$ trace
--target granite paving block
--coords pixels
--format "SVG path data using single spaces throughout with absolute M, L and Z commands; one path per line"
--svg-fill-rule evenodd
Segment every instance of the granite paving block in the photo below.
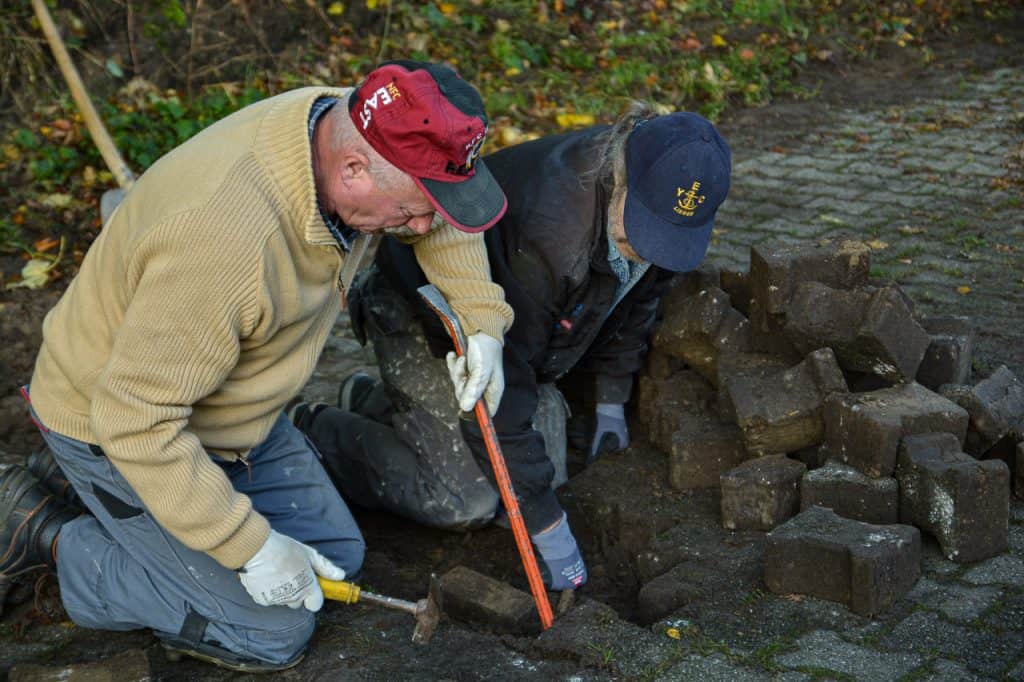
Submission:
M 647 427 L 649 440 L 666 453 L 671 449 L 674 434 L 681 429 L 692 429 L 693 415 L 703 415 L 716 395 L 714 389 L 708 381 L 692 370 L 682 370 L 665 379 L 654 379 L 650 377 L 640 377 L 638 391 L 638 416 L 641 423 Z
M 691 654 L 661 674 L 654 678 L 660 682 L 675 682 L 681 680 L 700 680 L 704 682 L 733 682 L 740 680 L 755 682 L 779 682 L 779 677 L 738 665 L 721 654 L 713 654 L 706 657 L 695 654 Z M 796 682 L 810 678 L 804 674 L 800 676 L 786 679 Z
M 807 281 L 820 282 L 835 288 L 849 289 L 867 284 L 870 267 L 870 248 L 862 242 L 850 241 L 838 241 L 825 239 L 813 244 L 786 245 L 776 240 L 759 244 L 751 248 L 750 276 L 752 295 L 767 314 L 774 315 L 786 313 L 788 304 L 799 283 Z
M 742 432 L 747 449 L 753 454 L 785 453 L 820 444 L 824 438 L 823 403 L 830 394 L 847 392 L 846 382 L 831 349 L 823 348 L 811 352 L 799 365 L 762 377 L 732 377 L 723 388 L 735 410 L 736 421 Z
M 936 391 L 944 384 L 965 384 L 970 376 L 976 330 L 970 317 L 948 315 L 924 317 L 920 322 L 931 339 L 916 376 L 916 381 L 930 389 Z
M 1024 561 L 1018 557 L 1006 554 L 989 559 L 971 568 L 964 573 L 961 578 L 965 582 L 976 585 L 997 584 L 1016 586 L 1024 585 Z
M 776 374 L 792 366 L 790 362 L 780 356 L 763 353 L 731 353 L 720 356 L 717 366 L 717 374 L 715 384 L 719 389 L 717 396 L 717 411 L 723 420 L 735 423 L 737 417 L 735 408 L 728 389 L 730 382 L 741 379 L 750 380 L 762 379 L 770 375 Z
M 970 623 L 979 618 L 994 605 L 1003 599 L 1003 590 L 993 586 L 965 586 L 957 582 L 941 583 L 922 577 L 914 588 L 906 595 L 908 599 L 941 613 L 951 620 L 963 623 Z
M 886 655 L 899 655 L 909 651 L 951 659 L 963 665 L 973 672 L 980 674 L 989 679 L 998 679 L 1004 671 L 1018 660 L 1024 648 L 1024 633 L 1007 630 L 997 634 L 989 630 L 952 623 L 939 614 L 928 611 L 916 611 L 897 624 L 877 641 L 877 646 L 886 651 Z
M 1009 471 L 1004 462 L 997 460 L 979 461 L 962 452 L 957 437 L 947 433 L 908 436 L 901 443 L 897 475 L 900 485 L 900 520 L 915 525 L 936 537 L 946 557 L 960 563 L 982 560 L 1005 551 L 1008 540 L 1009 502 Z
M 913 317 L 907 298 L 896 286 L 888 286 L 878 289 L 840 290 L 815 282 L 805 282 L 798 286 L 789 304 L 784 333 L 798 350 L 805 353 L 827 345 L 833 349 L 843 369 L 872 373 L 894 381 L 907 381 L 913 379 L 929 345 L 929 336 Z
M 842 518 L 830 510 L 817 506 L 802 512 L 769 533 L 765 559 L 765 582 L 769 589 L 777 594 L 800 593 L 846 604 L 854 613 L 869 616 L 884 611 L 913 586 L 920 574 L 921 541 L 919 531 L 911 526 L 897 525 L 878 526 Z
M 722 521 L 725 528 L 732 530 L 757 530 L 768 531 L 792 517 L 799 510 L 799 485 L 806 468 L 804 464 L 783 455 L 770 455 L 750 460 L 721 475 L 721 489 Z
M 532 596 L 507 584 L 463 566 L 459 566 L 450 570 L 440 578 L 445 614 L 455 619 L 471 622 L 490 628 L 508 632 L 524 632 L 539 628 L 539 621 Z
M 749 270 L 722 268 L 720 272 L 720 288 L 729 295 L 732 306 L 744 316 L 749 317 L 751 296 L 752 296 Z
M 968 437 L 965 443 L 965 451 L 974 456 L 981 456 L 1006 435 L 1017 441 L 1024 441 L 1024 384 L 1003 364 L 989 376 L 973 387 L 958 385 L 946 385 L 940 390 L 942 394 L 967 410 L 970 417 Z
M 955 662 L 943 659 L 938 659 L 933 662 L 930 672 L 921 678 L 923 682 L 977 682 L 981 680 L 978 676 L 972 673 L 964 666 Z
M 812 668 L 816 670 L 830 670 L 860 680 L 897 680 L 924 663 L 924 657 L 914 653 L 889 653 L 876 651 L 844 641 L 836 632 L 816 630 L 800 638 L 796 643 L 798 650 L 775 658 L 778 664 L 791 668 Z
M 1014 493 L 1019 498 L 1024 498 L 1024 440 L 1017 445 L 1015 452 L 1014 483 Z
M 687 490 L 718 487 L 720 478 L 723 473 L 750 459 L 752 455 L 747 450 L 740 429 L 734 425 L 720 422 L 712 416 L 690 415 L 679 421 L 668 448 L 669 458 L 669 485 L 678 490 Z
M 732 307 L 728 294 L 716 287 L 707 287 L 688 297 L 681 297 L 672 305 L 662 306 L 663 318 L 655 331 L 652 343 L 653 347 L 672 356 L 683 360 L 694 369 L 713 382 L 717 377 L 716 367 L 719 352 L 747 352 L 750 348 L 750 326 L 746 318 Z
M 582 597 L 569 612 L 557 619 L 552 627 L 541 634 L 532 644 L 531 648 L 546 657 L 575 659 L 580 666 L 608 669 L 615 677 L 622 679 L 637 679 L 642 675 L 656 669 L 678 651 L 679 642 L 663 635 L 658 635 L 620 619 L 614 610 L 600 602 Z
M 916 383 L 911 383 L 866 393 L 830 396 L 825 402 L 824 415 L 827 443 L 832 457 L 872 477 L 891 477 L 894 472 L 900 441 L 906 436 L 921 433 L 946 432 L 954 434 L 962 444 L 966 432 L 968 417 L 967 412 L 956 404 Z
M 874 524 L 893 524 L 899 522 L 899 487 L 895 478 L 872 478 L 847 465 L 833 461 L 806 473 L 801 482 L 801 511 L 816 506 L 829 508 L 842 517 Z

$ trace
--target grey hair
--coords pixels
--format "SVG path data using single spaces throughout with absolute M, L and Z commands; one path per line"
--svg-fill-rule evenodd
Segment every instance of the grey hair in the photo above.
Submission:
M 333 149 L 352 149 L 365 155 L 369 160 L 368 172 L 373 176 L 379 189 L 384 192 L 392 192 L 413 184 L 411 177 L 390 163 L 372 147 L 358 131 L 348 114 L 345 107 L 339 104 L 330 112 L 337 117 L 331 144 Z
M 610 192 L 623 191 L 626 185 L 626 145 L 628 137 L 639 122 L 653 118 L 657 115 L 653 105 L 642 101 L 634 100 L 628 108 L 612 126 L 597 138 L 597 142 L 600 146 L 594 171 L 598 182 L 604 185 Z

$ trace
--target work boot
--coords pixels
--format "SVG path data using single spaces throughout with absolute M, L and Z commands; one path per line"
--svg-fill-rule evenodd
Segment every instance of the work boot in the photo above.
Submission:
M 191 643 L 167 636 L 159 635 L 167 659 L 171 662 L 179 662 L 184 655 L 193 658 L 224 668 L 245 673 L 266 673 L 277 672 L 289 669 L 299 664 L 304 659 L 304 652 L 300 653 L 290 661 L 282 663 L 272 663 L 242 656 L 221 647 L 205 642 Z
M 338 408 L 350 412 L 360 413 L 360 409 L 368 400 L 378 381 L 363 371 L 356 371 L 345 379 L 340 386 L 337 403 Z
M 32 475 L 39 480 L 41 484 L 57 497 L 71 506 L 84 511 L 84 506 L 77 492 L 67 478 L 57 462 L 51 449 L 45 445 L 42 448 L 30 454 L 26 463 L 26 467 Z
M 303 400 L 302 396 L 296 396 L 285 406 L 285 413 L 288 420 L 303 433 L 307 433 L 311 427 L 313 420 L 320 411 L 329 406 L 325 403 L 321 402 L 307 402 Z
M 55 546 L 58 535 L 63 524 L 77 517 L 79 513 L 57 498 L 49 491 L 24 467 L 17 465 L 7 468 L 0 476 L 0 611 L 15 577 L 38 568 L 46 568 L 52 571 L 56 570 Z

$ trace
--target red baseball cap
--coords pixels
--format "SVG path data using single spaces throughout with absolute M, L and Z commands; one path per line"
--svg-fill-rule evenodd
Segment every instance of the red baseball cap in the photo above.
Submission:
M 439 213 L 457 229 L 473 233 L 487 230 L 501 218 L 507 207 L 507 199 L 494 177 L 478 157 L 487 131 L 488 122 L 482 100 L 475 89 L 450 68 L 432 63 L 402 60 L 386 62 L 369 74 L 364 82 L 351 93 L 348 104 L 351 119 L 366 141 L 391 164 L 411 176 Z

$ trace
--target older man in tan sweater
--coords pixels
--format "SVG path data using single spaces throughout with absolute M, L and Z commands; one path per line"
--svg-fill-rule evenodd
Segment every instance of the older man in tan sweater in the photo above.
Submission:
M 282 414 L 282 409 L 308 380 L 340 308 L 339 274 L 351 241 L 359 234 L 383 230 L 410 242 L 425 273 L 450 299 L 472 339 L 472 391 L 501 393 L 501 341 L 512 319 L 500 288 L 492 283 L 481 234 L 505 212 L 506 199 L 486 168 L 475 160 L 488 126 L 479 94 L 448 68 L 416 62 L 396 62 L 377 68 L 357 89 L 305 88 L 246 107 L 203 132 L 158 161 L 135 185 L 87 254 L 78 275 L 44 323 L 44 340 L 26 398 L 57 463 L 87 508 L 82 514 L 50 495 L 55 480 L 39 482 L 23 467 L 10 467 L 0 481 L 0 599 L 12 576 L 43 565 L 56 569 L 68 614 L 81 626 L 110 629 L 152 628 L 168 649 L 250 672 L 284 669 L 300 661 L 323 599 L 316 577 L 353 578 L 361 568 L 364 546 L 359 530 L 307 441 Z

